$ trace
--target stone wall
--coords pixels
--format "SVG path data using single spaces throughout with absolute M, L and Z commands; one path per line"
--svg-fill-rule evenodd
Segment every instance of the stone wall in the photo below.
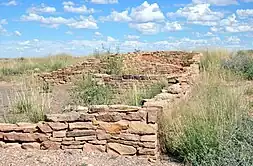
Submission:
M 62 114 L 52 114 L 46 115 L 46 121 L 35 124 L 24 123 L 12 124 L 0 124 L 0 147 L 5 148 L 41 149 L 44 150 L 71 149 L 82 149 L 87 152 L 94 151 L 106 152 L 111 154 L 120 155 L 134 155 L 156 159 L 158 156 L 158 145 L 157 134 L 158 130 L 157 121 L 157 115 L 162 109 L 158 107 L 140 107 L 120 105 L 113 105 L 107 106 L 99 105 L 101 106 L 83 107 L 79 106 L 75 107 L 69 107 L 69 112 Z

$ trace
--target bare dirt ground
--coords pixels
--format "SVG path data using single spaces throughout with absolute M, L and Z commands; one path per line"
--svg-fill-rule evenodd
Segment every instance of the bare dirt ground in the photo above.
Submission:
M 158 162 L 150 162 L 146 159 L 142 159 L 135 157 L 130 157 L 118 156 L 118 157 L 103 153 L 86 153 L 82 151 L 78 150 L 58 151 L 39 151 L 35 150 L 31 151 L 26 150 L 8 149 L 0 149 L 0 165 L 3 166 L 180 166 L 180 164 L 168 161 L 163 160 Z

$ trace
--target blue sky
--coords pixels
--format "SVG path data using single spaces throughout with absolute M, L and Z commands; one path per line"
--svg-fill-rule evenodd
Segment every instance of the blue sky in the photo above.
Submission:
M 253 49 L 253 0 L 178 0 L 174 1 L 166 0 L 90 0 L 74 0 L 70 1 L 56 0 L 0 0 L 0 57 L 39 56 L 64 52 L 79 55 L 83 55 L 91 53 L 95 50 L 103 51 L 103 47 L 112 51 L 119 49 L 123 52 L 132 51 L 135 49 L 146 50 L 192 50 L 198 48 L 207 48 L 220 47 L 232 49 Z

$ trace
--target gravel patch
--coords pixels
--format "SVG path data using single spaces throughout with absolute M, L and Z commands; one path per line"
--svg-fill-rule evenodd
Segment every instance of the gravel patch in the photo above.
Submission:
M 68 150 L 62 151 L 64 150 L 54 151 L 50 150 L 50 151 L 33 150 L 11 149 L 0 149 L 0 165 L 3 166 L 180 166 L 179 164 L 166 161 L 161 161 L 154 163 L 150 162 L 146 159 L 142 159 L 135 157 L 114 156 L 104 153 L 86 153 L 80 150 Z

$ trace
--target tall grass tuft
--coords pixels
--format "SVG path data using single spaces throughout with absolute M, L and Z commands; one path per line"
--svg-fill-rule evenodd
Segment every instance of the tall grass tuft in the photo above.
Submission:
M 182 102 L 179 107 L 173 110 L 165 110 L 162 123 L 165 137 L 165 145 L 168 153 L 169 153 L 181 160 L 185 161 L 186 165 L 206 166 L 213 165 L 228 165 L 230 158 L 233 156 L 239 160 L 233 161 L 233 165 L 239 165 L 242 163 L 249 166 L 253 159 L 248 151 L 244 151 L 244 147 L 236 145 L 235 138 L 235 133 L 247 132 L 242 125 L 244 123 L 253 122 L 243 120 L 249 110 L 248 104 L 244 97 L 245 88 L 242 86 L 231 86 L 238 77 L 234 78 L 234 75 L 221 68 L 221 59 L 229 55 L 223 52 L 210 52 L 204 55 L 201 63 L 202 71 L 202 77 L 201 81 L 195 85 L 189 98 Z M 244 145 L 246 145 L 248 139 L 252 139 L 252 136 L 247 135 L 239 141 Z M 238 153 L 239 150 L 242 154 Z M 238 131 L 239 129 L 243 131 Z

